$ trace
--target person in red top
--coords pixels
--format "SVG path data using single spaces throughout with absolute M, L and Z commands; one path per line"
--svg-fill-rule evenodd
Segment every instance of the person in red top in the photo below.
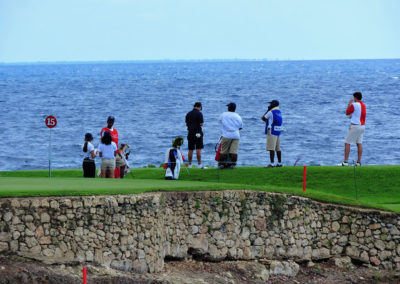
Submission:
M 126 164 L 119 150 L 118 137 L 118 131 L 113 127 L 115 120 L 114 116 L 109 116 L 107 119 L 107 127 L 103 127 L 100 133 L 101 137 L 103 137 L 104 132 L 110 132 L 110 133 L 112 137 L 112 141 L 116 144 L 117 148 L 116 163 L 116 168 L 114 172 L 115 178 L 123 178 L 125 170 Z
M 346 111 L 346 115 L 349 116 L 351 124 L 350 124 L 348 132 L 345 143 L 344 161 L 339 165 L 344 166 L 348 166 L 348 160 L 350 152 L 350 144 L 357 144 L 358 156 L 356 166 L 361 166 L 361 160 L 363 149 L 362 143 L 365 130 L 366 108 L 365 104 L 361 101 L 362 99 L 362 92 L 356 92 L 352 95 L 354 99 L 349 101 Z
M 103 133 L 107 131 L 111 133 L 112 138 L 112 142 L 113 142 L 117 145 L 117 149 L 119 147 L 118 140 L 118 131 L 114 128 L 113 127 L 115 120 L 116 119 L 112 116 L 109 116 L 107 120 L 107 127 L 103 127 L 100 133 L 100 136 L 103 137 Z

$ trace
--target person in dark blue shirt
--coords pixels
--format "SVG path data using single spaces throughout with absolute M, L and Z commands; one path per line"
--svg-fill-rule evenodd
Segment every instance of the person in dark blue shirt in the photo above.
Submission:
M 270 154 L 270 163 L 267 167 L 269 168 L 274 167 L 282 167 L 281 157 L 280 140 L 280 136 L 282 128 L 282 115 L 279 109 L 279 101 L 275 100 L 272 100 L 268 108 L 267 112 L 263 115 L 261 119 L 266 122 L 265 133 L 267 137 L 267 144 L 266 149 Z M 277 155 L 278 162 L 275 166 L 274 161 L 275 151 Z

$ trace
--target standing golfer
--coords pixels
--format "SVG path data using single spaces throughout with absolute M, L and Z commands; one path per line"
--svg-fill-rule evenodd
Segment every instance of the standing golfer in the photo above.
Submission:
M 219 118 L 219 122 L 223 125 L 222 126 L 221 151 L 219 159 L 218 167 L 221 169 L 228 168 L 234 169 L 238 158 L 238 154 L 240 137 L 240 131 L 243 127 L 242 118 L 235 112 L 236 108 L 236 104 L 232 102 L 227 105 L 228 111 L 221 114 Z
M 269 168 L 278 167 L 282 167 L 281 159 L 280 138 L 282 123 L 283 122 L 281 112 L 279 109 L 279 101 L 275 100 L 271 100 L 268 110 L 261 118 L 266 124 L 265 128 L 265 132 L 267 139 L 266 151 L 269 151 L 270 157 L 270 164 L 266 167 Z M 275 166 L 274 161 L 275 151 L 277 156 L 278 162 Z
M 187 126 L 188 134 L 187 138 L 188 140 L 188 157 L 189 167 L 192 167 L 192 162 L 193 152 L 196 148 L 196 154 L 198 163 L 198 167 L 203 169 L 205 167 L 200 163 L 202 162 L 201 158 L 201 151 L 204 147 L 203 142 L 203 134 L 202 127 L 204 123 L 203 116 L 201 112 L 202 110 L 202 106 L 201 102 L 195 102 L 194 106 L 192 111 L 191 111 L 186 114 L 185 121 Z
M 348 115 L 351 123 L 349 127 L 348 132 L 345 143 L 344 160 L 339 166 L 348 166 L 348 161 L 350 150 L 350 144 L 357 144 L 358 156 L 356 166 L 361 166 L 361 160 L 363 149 L 362 145 L 363 137 L 365 130 L 366 108 L 365 104 L 361 101 L 362 99 L 362 92 L 355 92 L 353 95 L 353 99 L 349 100 L 348 105 L 346 111 L 346 115 Z

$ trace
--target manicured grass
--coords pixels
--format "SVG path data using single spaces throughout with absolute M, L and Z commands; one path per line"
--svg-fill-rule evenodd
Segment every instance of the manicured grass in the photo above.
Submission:
M 383 209 L 392 211 L 400 212 L 400 166 L 363 166 L 356 169 L 357 196 L 355 188 L 354 167 L 323 167 L 315 166 L 307 168 L 307 189 L 304 194 L 302 190 L 303 180 L 303 166 L 267 169 L 259 167 L 239 167 L 233 170 L 220 170 L 213 168 L 204 170 L 198 169 L 181 169 L 180 181 L 167 181 L 163 179 L 164 170 L 159 168 L 147 169 L 133 169 L 133 180 L 130 174 L 124 180 L 97 179 L 82 179 L 82 170 L 56 170 L 52 172 L 52 179 L 47 178 L 48 171 L 26 171 L 0 172 L 0 196 L 66 195 L 122 194 L 138 193 L 165 190 L 172 191 L 212 190 L 233 189 L 245 189 L 282 192 L 304 196 L 324 201 Z
M 0 193 L 0 197 L 21 196 L 49 196 L 62 195 L 66 196 L 75 195 L 121 194 L 135 194 L 153 191 L 160 191 L 207 190 L 211 189 L 216 190 L 228 188 L 236 189 L 241 186 L 228 185 L 206 182 L 180 181 L 151 180 L 147 179 L 126 179 L 122 180 L 112 179 L 94 179 L 72 178 L 52 178 L 52 179 L 40 177 L 34 178 L 25 178 L 5 177 L 1 178 Z

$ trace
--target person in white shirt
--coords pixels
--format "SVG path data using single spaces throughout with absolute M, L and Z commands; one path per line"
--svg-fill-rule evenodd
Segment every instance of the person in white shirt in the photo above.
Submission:
M 115 157 L 117 152 L 117 148 L 116 144 L 112 141 L 112 137 L 110 132 L 106 131 L 101 139 L 101 143 L 98 148 L 99 155 L 102 159 L 101 166 L 101 174 L 103 178 L 114 178 L 115 161 Z
M 93 137 L 91 133 L 86 133 L 85 136 L 85 142 L 82 148 L 84 154 L 85 152 L 82 166 L 83 170 L 84 177 L 89 178 L 94 178 L 95 176 L 96 167 L 94 159 L 95 159 L 96 155 L 96 150 L 93 145 L 92 142 L 93 141 Z
M 219 121 L 222 125 L 221 151 L 219 159 L 218 167 L 221 169 L 225 168 L 229 168 L 233 169 L 236 165 L 238 157 L 239 143 L 240 139 L 240 135 L 239 131 L 243 128 L 243 123 L 241 117 L 235 112 L 236 108 L 236 104 L 232 102 L 227 105 L 228 111 L 221 114 L 219 118 Z

